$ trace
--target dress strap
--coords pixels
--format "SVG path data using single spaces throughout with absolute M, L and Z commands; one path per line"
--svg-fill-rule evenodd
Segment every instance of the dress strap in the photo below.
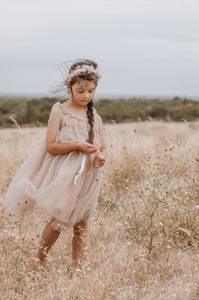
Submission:
M 93 107 L 93 110 L 95 114 L 97 114 L 97 110 Z
M 52 109 L 57 106 L 59 106 L 66 114 L 67 112 L 65 110 L 65 109 L 62 104 L 58 101 L 59 102 L 57 102 L 53 105 Z

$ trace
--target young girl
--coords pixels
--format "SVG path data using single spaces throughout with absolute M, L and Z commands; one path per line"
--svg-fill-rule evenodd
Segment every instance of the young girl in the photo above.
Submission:
M 81 263 L 84 255 L 85 247 L 85 240 L 84 238 L 87 233 L 87 227 L 95 207 L 98 197 L 102 175 L 102 171 L 101 167 L 104 165 L 107 155 L 103 132 L 102 120 L 93 107 L 93 99 L 96 87 L 101 75 L 94 61 L 86 60 L 77 60 L 71 67 L 68 75 L 64 83 L 71 95 L 70 99 L 62 104 L 58 102 L 54 105 L 50 115 L 46 136 L 41 139 L 40 145 L 27 159 L 20 168 L 14 177 L 10 185 L 6 195 L 6 201 L 9 205 L 9 212 L 17 216 L 20 216 L 34 212 L 42 214 L 46 214 L 52 217 L 49 223 L 45 227 L 41 239 L 37 255 L 40 269 L 44 267 L 45 260 L 48 252 L 59 236 L 62 230 L 71 228 L 73 225 L 74 231 L 72 243 L 73 258 L 71 270 L 71 276 L 80 274 Z

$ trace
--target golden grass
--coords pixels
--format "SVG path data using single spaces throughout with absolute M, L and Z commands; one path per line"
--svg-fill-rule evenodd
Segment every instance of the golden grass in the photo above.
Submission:
M 35 149 L 39 142 L 39 138 L 45 133 L 46 128 L 12 129 L 0 130 L 0 162 L 1 166 L 0 175 L 0 204 L 1 208 L 0 219 L 0 273 L 1 299 L 72 299 L 92 299 L 96 300 L 107 299 L 159 299 L 199 299 L 199 251 L 198 247 L 199 233 L 198 221 L 199 217 L 199 175 L 198 171 L 199 145 L 198 135 L 199 123 L 185 123 L 141 122 L 139 123 L 104 125 L 104 131 L 109 155 L 103 171 L 104 175 L 97 208 L 93 216 L 90 228 L 90 244 L 83 262 L 84 278 L 75 280 L 69 278 L 69 271 L 71 260 L 71 243 L 72 231 L 63 232 L 48 256 L 48 260 L 43 280 L 30 272 L 33 267 L 35 255 L 41 233 L 48 219 L 47 217 L 32 215 L 19 219 L 9 216 L 4 201 L 5 192 L 14 174 L 26 157 Z

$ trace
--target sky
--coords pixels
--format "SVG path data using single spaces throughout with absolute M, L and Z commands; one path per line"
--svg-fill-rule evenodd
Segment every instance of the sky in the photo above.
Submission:
M 199 97 L 199 0 L 194 1 L 158 0 L 53 0 L 0 0 L 0 94 L 34 94 L 49 95 L 50 88 L 63 80 L 59 67 L 64 62 L 69 62 L 81 58 L 87 58 L 97 61 L 103 77 L 98 84 L 96 95 L 112 96 L 116 95 L 131 96 L 168 96 L 191 97 Z

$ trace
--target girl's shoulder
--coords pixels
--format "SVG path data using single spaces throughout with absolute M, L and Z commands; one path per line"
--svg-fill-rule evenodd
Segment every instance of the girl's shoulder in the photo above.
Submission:
M 95 118 L 99 126 L 102 125 L 102 120 L 100 116 L 98 115 L 96 110 L 94 107 L 94 110 Z
M 94 114 L 95 118 L 97 118 L 99 121 L 101 118 L 98 114 L 96 109 L 93 107 Z
M 58 115 L 62 117 L 67 114 L 71 115 L 70 114 L 70 113 L 66 111 L 66 110 L 60 102 L 56 102 L 53 106 L 51 112 L 51 114 L 54 114 L 58 116 Z
M 95 114 L 97 114 L 97 110 L 93 107 L 93 110 Z
M 61 107 L 61 103 L 60 102 L 56 102 L 52 107 L 52 111 L 61 111 L 62 110 Z
M 63 114 L 63 112 L 59 104 L 61 103 L 57 102 L 52 106 L 51 113 L 51 115 L 57 117 L 61 117 Z

